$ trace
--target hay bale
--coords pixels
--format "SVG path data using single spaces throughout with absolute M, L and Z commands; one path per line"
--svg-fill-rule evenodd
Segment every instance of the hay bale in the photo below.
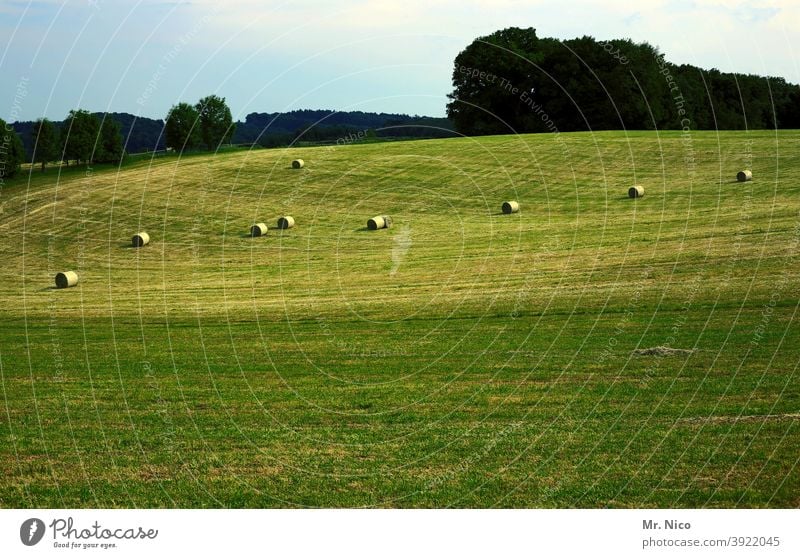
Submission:
M 752 171 L 747 169 L 740 171 L 737 174 L 737 181 L 740 182 L 744 182 L 751 181 L 752 179 Z
M 295 169 L 299 169 L 304 167 L 304 160 L 302 159 L 296 159 L 292 161 L 292 168 Z
M 277 221 L 277 225 L 279 229 L 286 229 L 294 227 L 295 221 L 293 217 L 289 216 L 281 216 Z
M 629 188 L 628 192 L 628 196 L 631 198 L 640 198 L 644 196 L 644 190 L 643 186 L 640 186 L 636 185 L 638 186 L 633 186 Z
M 389 228 L 392 226 L 393 222 L 392 216 L 384 215 L 382 217 L 384 221 L 385 228 Z
M 150 243 L 150 239 L 149 234 L 145 232 L 139 232 L 132 237 L 132 246 L 136 248 L 142 247 Z
M 502 212 L 505 214 L 510 214 L 519 212 L 520 207 L 518 201 L 507 201 L 502 204 Z
M 265 223 L 257 223 L 252 225 L 250 229 L 250 233 L 251 237 L 259 237 L 267 234 L 268 228 Z
M 78 276 L 76 272 L 72 271 L 58 272 L 55 277 L 55 281 L 57 288 L 66 288 L 75 286 L 78 282 Z
M 369 219 L 367 222 L 367 226 L 369 230 L 375 230 L 382 229 L 387 227 L 385 216 L 380 215 Z

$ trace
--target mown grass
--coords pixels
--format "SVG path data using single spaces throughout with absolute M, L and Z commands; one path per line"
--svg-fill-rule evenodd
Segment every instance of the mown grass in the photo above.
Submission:
M 610 133 L 473 138 L 246 152 L 131 162 L 119 169 L 32 174 L 5 186 L 1 196 L 0 366 L 3 407 L 0 411 L 0 504 L 4 507 L 538 506 L 551 507 L 797 507 L 800 503 L 798 451 L 800 413 L 798 304 L 800 228 L 800 135 L 796 132 Z M 252 221 L 274 222 L 283 213 L 295 216 L 297 227 L 256 240 L 245 236 Z M 634 349 L 660 345 L 694 350 L 691 354 L 664 357 L 633 356 Z M 71 290 L 50 289 L 57 270 L 77 270 L 82 282 Z M 394 216 L 393 229 L 367 232 L 366 219 L 382 212 Z M 151 233 L 151 246 L 129 249 L 130 236 L 141 229 Z M 522 213 L 503 217 L 499 205 L 506 199 L 520 200 Z M 645 198 L 634 201 L 625 196 L 631 183 L 645 185 Z M 736 184 L 735 173 L 752 167 L 754 182 Z M 288 168 L 298 153 L 307 163 L 300 172 Z

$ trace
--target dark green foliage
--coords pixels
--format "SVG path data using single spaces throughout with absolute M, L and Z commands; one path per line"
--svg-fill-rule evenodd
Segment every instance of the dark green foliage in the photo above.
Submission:
M 310 125 L 309 127 L 301 128 L 295 131 L 292 138 L 292 144 L 299 141 L 306 142 L 335 142 L 338 140 L 353 142 L 364 138 L 366 133 L 364 130 L 352 126 L 344 125 Z
M 295 142 L 348 143 L 365 138 L 369 130 L 373 130 L 378 138 L 453 137 L 452 125 L 449 119 L 386 113 L 372 113 L 359 111 L 341 112 L 329 110 L 298 110 L 284 113 L 249 113 L 244 122 L 239 122 L 233 139 L 234 143 L 258 144 L 265 147 L 286 146 Z
M 62 158 L 67 161 L 74 160 L 80 163 L 90 163 L 94 159 L 101 124 L 99 118 L 85 110 L 71 110 L 61 129 Z
M 101 163 L 118 162 L 122 159 L 124 152 L 119 122 L 104 114 L 101 119 L 96 115 L 84 110 L 72 110 L 61 127 L 61 142 L 64 161 L 75 160 L 79 163 L 89 163 L 96 162 Z
M 223 144 L 230 143 L 235 129 L 230 109 L 227 105 L 224 98 L 219 97 L 215 95 L 210 95 L 198 101 L 195 107 L 199 114 L 201 138 L 207 149 L 212 150 L 218 149 Z
M 195 107 L 188 103 L 182 102 L 172 107 L 166 119 L 165 126 L 165 142 L 166 146 L 180 152 L 186 150 L 190 150 L 199 147 L 202 141 L 201 134 L 200 116 L 198 111 Z
M 19 172 L 21 164 L 26 160 L 24 148 L 20 138 L 11 126 L 8 125 L 4 120 L 0 119 L 0 179 L 11 178 Z
M 787 96 L 786 101 L 785 109 L 782 114 L 779 124 L 782 128 L 787 128 L 796 129 L 800 128 L 800 87 L 794 86 Z
M 545 58 L 545 52 L 551 50 L 553 41 L 539 41 L 533 28 L 526 29 L 510 28 L 476 40 L 456 57 L 452 78 L 455 91 L 450 97 L 453 101 L 448 106 L 448 117 L 453 121 L 456 130 L 478 135 L 515 132 L 528 118 L 523 113 L 524 105 L 518 101 L 522 92 L 530 92 L 534 86 L 533 76 L 538 64 Z
M 60 157 L 58 131 L 53 123 L 45 118 L 35 121 L 31 131 L 31 141 L 34 147 L 32 161 L 41 164 L 41 170 L 44 171 L 47 163 L 58 160 Z
M 629 40 L 599 41 L 587 36 L 566 41 L 538 38 L 534 29 L 509 28 L 477 39 L 456 57 L 453 74 L 453 90 L 447 110 L 458 132 L 473 135 L 507 133 L 625 129 L 761 129 L 798 127 L 798 87 L 782 79 L 725 73 L 669 63 L 656 48 L 646 43 L 637 44 Z
M 122 137 L 119 123 L 106 115 L 101 122 L 100 132 L 96 150 L 95 161 L 102 163 L 118 162 L 122 160 L 124 154 Z
M 164 149 L 164 121 L 159 119 L 153 119 L 137 116 L 127 113 L 106 113 L 106 118 L 112 119 L 120 125 L 121 133 L 124 139 L 123 143 L 125 152 L 132 153 L 147 152 Z
M 271 133 L 260 136 L 257 143 L 262 147 L 270 148 L 271 147 L 285 147 L 291 145 L 294 141 L 294 135 L 287 133 Z
M 147 152 L 164 149 L 164 121 L 141 117 L 126 113 L 93 113 L 99 118 L 113 119 L 119 125 L 123 140 L 124 150 L 129 153 Z M 21 121 L 13 123 L 14 128 L 23 140 L 28 160 L 32 160 L 34 150 L 35 128 L 36 122 L 30 121 Z M 52 121 L 57 132 L 64 126 L 62 121 Z

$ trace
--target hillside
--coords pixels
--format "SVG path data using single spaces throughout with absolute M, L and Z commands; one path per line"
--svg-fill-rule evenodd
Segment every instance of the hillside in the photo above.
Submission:
M 2 189 L 0 221 L 0 361 L 4 411 L 0 416 L 1 507 L 409 506 L 502 507 L 796 507 L 800 505 L 797 460 L 800 412 L 798 297 L 800 230 L 800 133 L 752 132 L 545 134 L 235 152 L 145 161 L 90 173 L 76 169 L 19 179 Z M 252 222 L 274 223 L 280 215 L 294 215 L 297 227 L 255 239 L 246 235 Z M 53 290 L 53 274 L 69 269 L 80 273 L 78 287 Z M 391 230 L 366 231 L 366 220 L 381 213 L 395 218 Z M 634 350 L 667 345 L 686 353 L 635 356 Z M 148 230 L 153 242 L 139 250 L 129 247 L 132 233 Z M 520 214 L 501 215 L 503 200 L 520 200 Z M 755 180 L 737 184 L 735 174 L 750 167 Z M 644 198 L 628 199 L 631 184 L 644 185 Z M 306 168 L 292 171 L 289 162 L 300 155 Z

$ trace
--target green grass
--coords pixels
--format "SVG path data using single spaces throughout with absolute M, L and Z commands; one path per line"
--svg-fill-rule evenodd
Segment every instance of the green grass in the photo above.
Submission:
M 26 175 L 0 191 L 0 390 L 0 507 L 282 507 L 286 506 L 481 507 L 800 507 L 800 411 L 798 297 L 800 281 L 800 134 L 796 132 L 610 133 L 489 137 L 230 153 L 128 162 L 124 167 Z M 245 237 L 251 223 L 275 221 L 283 213 L 295 216 L 297 227 L 256 239 Z M 633 356 L 634 349 L 660 345 L 695 350 L 687 356 Z M 73 289 L 52 290 L 54 273 L 68 268 L 80 273 L 80 284 Z M 393 229 L 367 232 L 365 220 L 383 212 L 394 217 Z M 130 236 L 141 229 L 150 232 L 152 243 L 141 251 L 129 248 Z M 646 187 L 644 199 L 628 200 L 626 190 L 633 182 Z M 520 214 L 500 215 L 505 199 L 520 200 Z M 736 184 L 735 173 L 752 167 L 754 182 Z M 300 172 L 288 168 L 298 153 L 307 163 Z

